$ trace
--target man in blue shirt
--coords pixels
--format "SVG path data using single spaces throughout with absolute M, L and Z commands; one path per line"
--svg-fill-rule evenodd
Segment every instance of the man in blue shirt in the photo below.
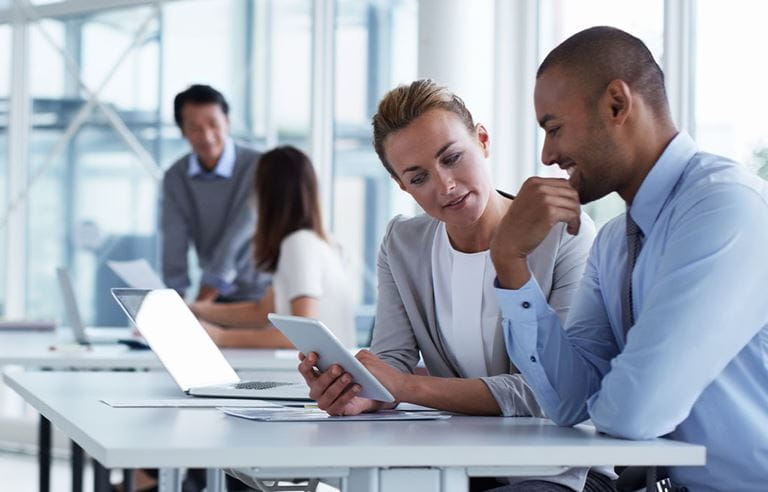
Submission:
M 259 154 L 254 150 L 234 142 L 229 134 L 228 104 L 221 93 L 206 85 L 194 85 L 177 95 L 174 101 L 174 117 L 181 131 L 192 148 L 192 152 L 181 158 L 166 171 L 163 181 L 161 228 L 162 232 L 162 270 L 165 283 L 183 294 L 190 285 L 187 257 L 190 244 L 194 245 L 202 273 L 201 286 L 196 300 L 242 301 L 260 299 L 269 283 L 269 276 L 260 273 L 253 267 L 250 240 L 255 230 L 255 213 L 249 201 L 252 194 L 254 175 Z
M 550 418 L 560 425 L 572 425 L 590 418 L 599 431 L 630 439 L 648 439 L 662 436 L 707 446 L 707 466 L 672 468 L 672 481 L 691 490 L 768 490 L 768 303 L 764 297 L 768 279 L 768 189 L 767 184 L 726 158 L 699 152 L 689 135 L 676 130 L 670 115 L 662 73 L 646 46 L 638 39 L 614 28 L 596 27 L 574 35 L 552 51 L 539 68 L 535 90 L 536 117 L 546 134 L 541 161 L 567 170 L 570 179 L 531 178 L 521 187 L 491 246 L 508 352 Z M 625 200 L 628 210 L 604 226 L 594 244 L 564 330 L 528 269 L 526 257 L 557 222 L 567 223 L 571 234 L 579 229 L 579 206 L 615 191 Z

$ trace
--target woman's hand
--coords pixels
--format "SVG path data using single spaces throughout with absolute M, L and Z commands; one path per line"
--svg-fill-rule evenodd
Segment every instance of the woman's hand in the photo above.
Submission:
M 200 323 L 217 346 L 221 347 L 226 345 L 227 341 L 227 330 L 218 325 L 208 322 L 200 318 Z
M 397 402 L 406 400 L 406 385 L 408 380 L 409 374 L 399 371 L 380 359 L 380 358 L 368 350 L 364 349 L 356 353 L 356 358 L 372 373 L 374 377 L 386 387 L 394 397 Z
M 194 302 L 189 305 L 191 311 L 199 318 L 205 318 L 208 311 L 215 303 L 210 299 L 208 300 L 198 300 Z
M 310 389 L 309 397 L 317 402 L 319 408 L 332 415 L 338 416 L 345 415 L 355 415 L 365 412 L 375 412 L 381 408 L 383 403 L 357 396 L 361 388 L 358 384 L 352 383 L 352 376 L 344 371 L 339 365 L 332 365 L 327 371 L 321 372 L 315 368 L 318 358 L 317 354 L 311 352 L 306 357 L 303 353 L 299 353 L 300 364 L 298 368 Z

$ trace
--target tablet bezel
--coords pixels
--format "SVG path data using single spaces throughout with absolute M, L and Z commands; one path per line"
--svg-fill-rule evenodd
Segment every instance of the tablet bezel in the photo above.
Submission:
M 303 317 L 279 315 L 269 312 L 268 319 L 279 330 L 303 353 L 315 352 L 318 356 L 317 368 L 325 372 L 330 366 L 337 364 L 352 376 L 354 382 L 362 386 L 358 396 L 384 402 L 395 402 L 394 398 L 382 383 L 359 361 L 350 353 L 329 329 L 319 320 Z

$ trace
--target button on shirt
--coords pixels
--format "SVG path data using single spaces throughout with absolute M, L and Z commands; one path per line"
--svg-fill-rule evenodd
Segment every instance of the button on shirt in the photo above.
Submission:
M 629 210 L 645 237 L 632 276 L 635 323 L 625 335 L 622 325 L 621 290 L 627 259 L 624 216 L 617 217 L 602 228 L 588 258 L 586 270 L 563 330 L 556 314 L 550 309 L 534 278 L 518 290 L 496 289 L 502 314 L 508 353 L 536 393 L 540 403 L 550 417 L 561 425 L 571 425 L 590 418 L 598 430 L 629 439 L 648 439 L 661 436 L 707 446 L 707 466 L 670 468 L 671 480 L 694 491 L 724 490 L 763 491 L 768 483 L 768 302 L 765 289 L 768 284 L 768 185 L 737 164 L 718 156 L 700 153 L 689 136 L 681 132 L 670 143 L 643 182 Z

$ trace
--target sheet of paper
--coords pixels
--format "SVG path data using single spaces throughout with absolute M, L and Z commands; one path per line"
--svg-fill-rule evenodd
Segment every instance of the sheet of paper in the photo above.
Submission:
M 397 405 L 396 409 L 401 411 L 416 412 L 421 412 L 425 411 L 434 412 L 439 411 L 434 408 L 419 405 L 405 402 L 402 402 Z
M 204 398 L 191 397 L 189 398 L 146 400 L 102 400 L 100 401 L 113 408 L 179 408 L 183 407 L 200 408 L 206 408 L 221 407 L 223 404 L 229 407 L 250 408 L 280 408 L 279 405 L 264 400 L 242 399 Z
M 251 420 L 275 422 L 294 421 L 370 421 L 393 420 L 439 420 L 450 419 L 450 415 L 437 412 L 405 412 L 393 410 L 374 413 L 367 413 L 354 416 L 331 416 L 318 408 L 288 408 L 284 407 L 273 409 L 249 409 L 226 407 L 217 408 L 228 415 Z
M 165 284 L 149 263 L 144 258 L 127 261 L 107 261 L 108 266 L 131 288 L 154 289 L 161 289 L 166 288 Z

